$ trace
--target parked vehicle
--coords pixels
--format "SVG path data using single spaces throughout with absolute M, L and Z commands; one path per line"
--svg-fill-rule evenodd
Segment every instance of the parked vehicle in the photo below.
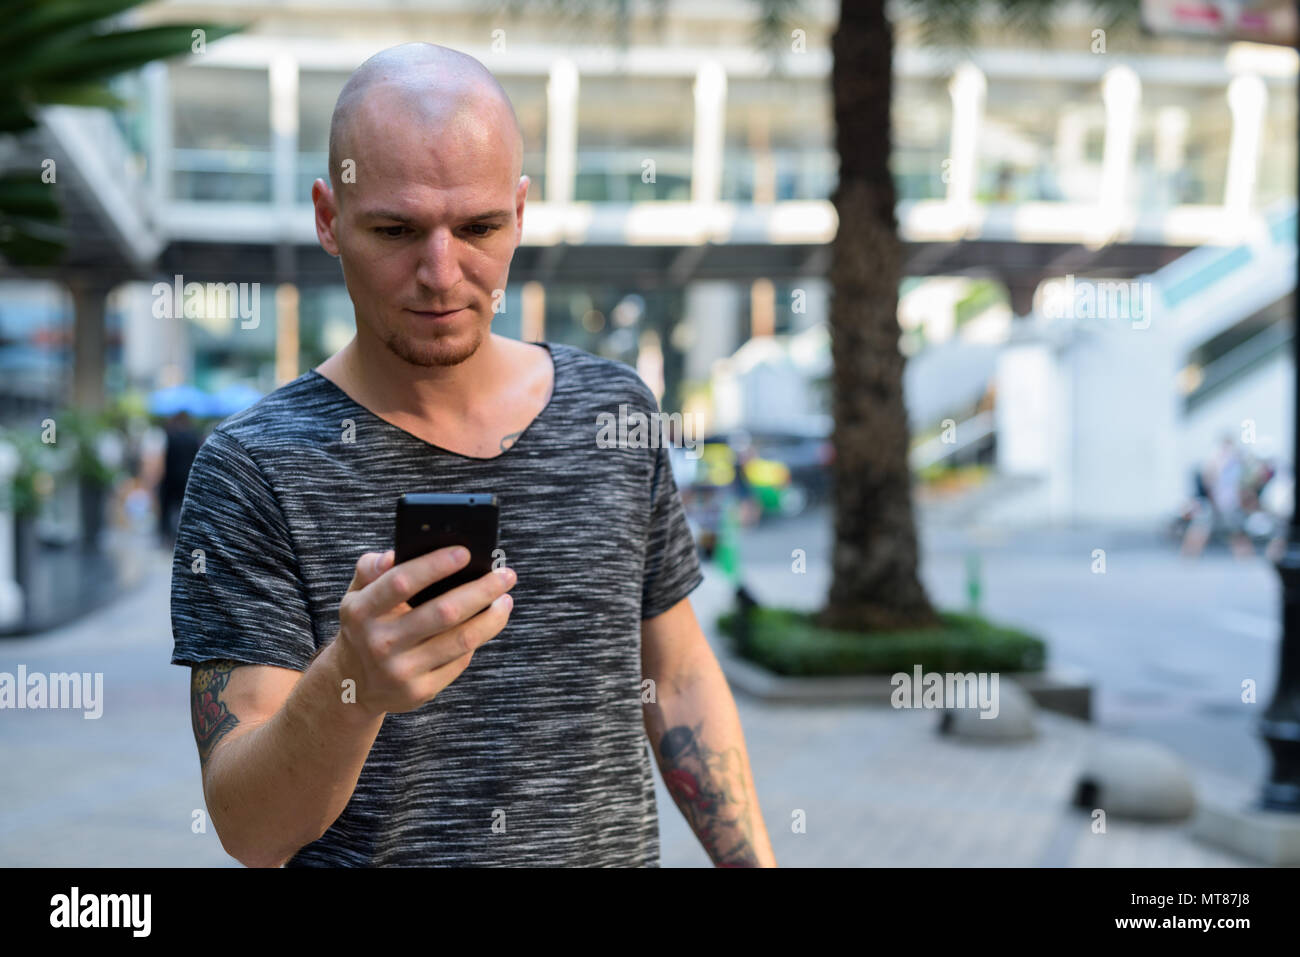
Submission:
M 678 447 L 671 450 L 673 470 L 696 540 L 706 557 L 712 557 L 725 509 L 735 503 L 740 525 L 751 525 L 767 517 L 800 515 L 812 502 L 823 501 L 828 493 L 827 454 L 828 442 L 790 433 L 752 433 L 738 430 L 704 437 L 694 458 Z
M 833 446 L 828 436 L 774 430 L 750 433 L 754 449 L 761 459 L 782 463 L 789 471 L 791 483 L 803 490 L 808 505 L 822 504 L 830 499 L 830 465 L 834 456 Z

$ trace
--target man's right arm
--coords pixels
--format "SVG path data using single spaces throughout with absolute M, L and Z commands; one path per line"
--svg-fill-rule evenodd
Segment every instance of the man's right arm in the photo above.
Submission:
M 413 609 L 406 599 L 467 565 L 469 549 L 448 546 L 393 567 L 394 552 L 369 553 L 359 558 L 353 581 L 339 604 L 339 632 L 301 672 L 288 668 L 215 660 L 195 664 L 192 673 L 192 718 L 202 766 L 204 794 L 215 827 L 227 852 L 248 866 L 280 867 L 300 849 L 323 836 L 348 804 L 386 714 L 409 712 L 432 700 L 467 668 L 475 650 L 507 625 L 515 576 L 510 568 L 495 569 Z M 343 697 L 345 679 L 355 693 Z
M 306 671 L 228 661 L 205 661 L 192 668 L 192 719 L 201 762 L 204 795 L 214 826 L 227 852 L 248 867 L 277 867 L 324 834 L 346 807 L 384 719 L 343 700 L 343 675 L 337 658 L 338 642 L 332 642 L 321 650 Z

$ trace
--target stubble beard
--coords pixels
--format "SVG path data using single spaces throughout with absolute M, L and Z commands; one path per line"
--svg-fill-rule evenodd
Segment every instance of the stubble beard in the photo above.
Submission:
M 384 344 L 391 353 L 409 364 L 425 368 L 455 366 L 470 358 L 482 345 L 484 338 L 483 329 L 476 323 L 471 327 L 468 342 L 460 335 L 452 334 L 417 340 L 400 330 L 388 329 L 383 337 Z

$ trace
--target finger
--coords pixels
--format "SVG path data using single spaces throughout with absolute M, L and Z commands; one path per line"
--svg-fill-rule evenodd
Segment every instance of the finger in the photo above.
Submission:
M 472 581 L 456 587 L 403 615 L 395 623 L 393 648 L 400 649 L 411 647 L 433 636 L 450 630 L 476 616 L 513 587 L 516 577 L 513 570 L 503 566 Z
M 511 596 L 504 593 L 482 611 L 463 624 L 433 637 L 417 646 L 412 652 L 415 671 L 436 671 L 452 664 L 475 651 L 502 631 L 508 622 L 513 604 Z
M 360 611 L 372 617 L 378 617 L 391 611 L 429 585 L 446 577 L 467 565 L 470 557 L 468 550 L 462 546 L 448 546 L 391 566 L 364 590 Z
M 415 693 L 419 700 L 426 702 L 434 698 L 458 678 L 468 667 L 474 655 L 471 651 L 428 673 L 415 686 Z
M 393 549 L 385 552 L 369 552 L 362 555 L 357 562 L 353 578 L 347 590 L 349 592 L 358 591 L 367 586 L 392 566 L 394 555 Z

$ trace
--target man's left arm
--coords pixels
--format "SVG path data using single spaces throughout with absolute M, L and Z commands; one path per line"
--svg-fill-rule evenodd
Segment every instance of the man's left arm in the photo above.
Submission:
M 642 622 L 642 677 L 654 680 L 654 701 L 643 703 L 645 727 L 667 788 L 715 866 L 777 867 L 775 857 L 760 810 L 737 709 L 723 673 L 695 617 L 688 598 L 683 599 L 666 612 Z

